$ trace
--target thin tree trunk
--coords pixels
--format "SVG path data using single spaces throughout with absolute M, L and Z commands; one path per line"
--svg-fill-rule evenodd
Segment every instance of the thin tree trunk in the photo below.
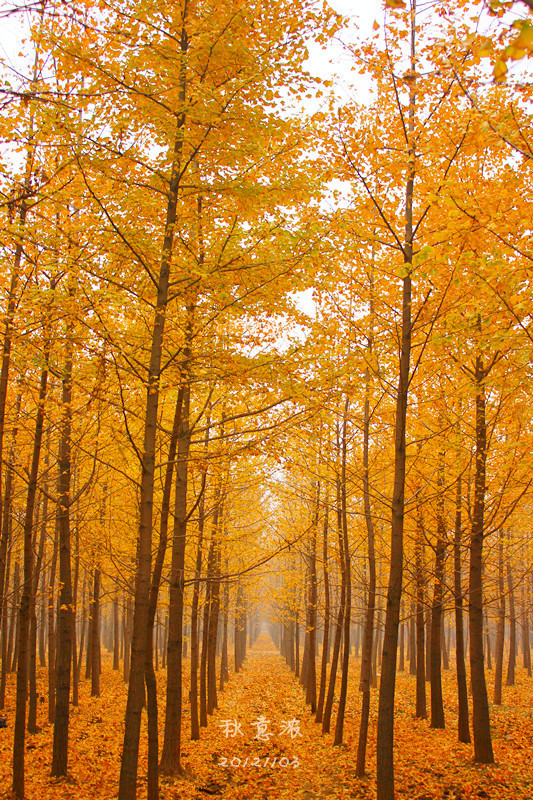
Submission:
M 505 618 L 506 608 L 504 578 L 504 534 L 503 529 L 500 529 L 499 536 L 498 580 L 499 596 L 499 603 L 496 638 L 495 653 L 495 664 L 494 687 L 493 701 L 494 705 L 501 705 L 502 701 L 502 686 L 505 632 Z
M 484 613 L 485 637 L 486 646 L 487 668 L 489 671 L 492 670 L 492 661 L 491 642 L 491 638 L 490 634 L 488 612 L 487 608 L 485 608 Z
M 348 678 L 350 647 L 351 601 L 352 595 L 350 551 L 348 533 L 347 502 L 347 480 L 346 471 L 347 449 L 347 421 L 349 406 L 349 400 L 347 396 L 345 403 L 342 431 L 341 480 L 340 492 L 341 506 L 342 538 L 342 544 L 344 552 L 344 573 L 343 578 L 346 588 L 345 605 L 343 622 L 344 628 L 343 654 L 339 703 L 335 730 L 334 745 L 341 745 L 343 738 L 343 729 L 348 686 Z
M 412 600 L 410 610 L 409 633 L 409 674 L 412 676 L 416 676 L 417 672 L 416 665 L 416 600 Z
M 80 554 L 79 529 L 80 525 L 79 502 L 79 497 L 77 500 L 77 508 L 75 532 L 75 543 L 76 549 L 72 598 L 71 631 L 72 653 L 72 702 L 73 706 L 78 707 L 79 703 L 79 679 L 77 646 L 77 622 L 78 600 L 79 571 L 80 565 Z
M 506 562 L 507 570 L 507 585 L 509 600 L 509 629 L 510 633 L 509 640 L 509 651 L 506 686 L 515 686 L 516 649 L 516 621 L 515 604 L 513 578 L 510 553 L 508 551 Z
M 157 684 L 154 663 L 154 648 L 153 633 L 162 574 L 167 547 L 172 483 L 175 465 L 177 448 L 182 426 L 183 404 L 185 391 L 183 386 L 179 389 L 176 401 L 173 424 L 166 467 L 161 510 L 159 541 L 150 588 L 148 629 L 147 634 L 147 652 L 145 669 L 146 697 L 148 724 L 148 780 L 147 792 L 148 800 L 157 800 L 159 793 L 159 754 Z M 155 647 L 156 657 L 156 669 L 158 656 L 156 639 Z
M 170 271 L 180 183 L 185 113 L 183 109 L 178 115 L 167 201 L 165 228 L 157 287 L 157 298 L 150 350 L 150 361 L 147 373 L 147 388 L 140 499 L 140 519 L 138 545 L 138 562 L 136 578 L 130 673 L 119 786 L 119 800 L 134 800 L 136 793 L 141 717 L 144 698 L 144 688 L 151 577 L 151 561 L 156 442 L 160 385 L 160 376 L 166 311 L 168 300 Z M 187 0 L 183 7 L 180 46 L 181 65 L 180 70 L 179 104 L 184 109 L 186 97 L 186 69 L 184 57 L 188 48 L 188 38 L 185 27 L 188 11 Z
M 227 579 L 224 582 L 223 609 L 223 622 L 222 645 L 220 671 L 219 690 L 223 692 L 225 682 L 229 680 L 228 651 L 228 633 L 229 611 L 229 583 Z M 227 574 L 228 571 L 228 561 L 226 557 L 225 568 Z
M 327 676 L 327 664 L 329 653 L 330 604 L 330 593 L 328 563 L 328 534 L 329 512 L 329 497 L 326 496 L 324 511 L 323 540 L 323 569 L 324 591 L 324 629 L 322 647 L 321 670 L 319 696 L 315 720 L 318 724 L 322 722 L 326 688 Z M 290 666 L 294 670 L 294 624 L 291 622 L 291 631 Z
M 394 713 L 398 632 L 403 573 L 403 545 L 406 465 L 406 427 L 412 330 L 411 307 L 411 276 L 413 252 L 413 205 L 415 170 L 415 149 L 414 145 L 416 84 L 415 41 L 415 24 L 416 4 L 411 0 L 411 67 L 412 79 L 410 83 L 407 139 L 408 157 L 405 208 L 405 237 L 403 249 L 405 275 L 402 279 L 402 320 L 400 330 L 400 356 L 395 419 L 394 446 L 395 452 L 392 506 L 390 566 L 382 657 L 378 712 L 377 739 L 377 800 L 394 800 Z
M 7 674 L 8 634 L 8 604 L 7 599 L 9 582 L 11 575 L 11 554 L 8 549 L 5 571 L 5 580 L 6 590 L 4 594 L 2 623 L 1 634 L 2 638 L 0 682 L 0 709 L 4 710 L 5 704 L 5 695 Z M 4 505 L 4 513 L 6 508 Z
M 343 629 L 344 616 L 346 601 L 346 588 L 344 558 L 344 545 L 342 525 L 342 519 L 340 485 L 340 475 L 337 479 L 337 529 L 339 544 L 339 557 L 341 573 L 341 590 L 339 608 L 338 610 L 329 680 L 328 691 L 324 711 L 322 726 L 322 733 L 329 733 L 335 690 L 337 672 Z
M 441 672 L 442 658 L 442 645 L 441 641 L 442 623 L 442 608 L 446 539 L 446 530 L 444 500 L 444 453 L 440 452 L 439 457 L 437 488 L 438 492 L 437 503 L 437 537 L 435 553 L 435 577 L 431 617 L 430 683 L 431 693 L 431 728 L 441 729 L 445 727 L 444 709 L 442 691 L 442 676 Z
M 119 606 L 118 593 L 115 593 L 113 600 L 113 670 L 120 670 L 120 645 L 119 622 Z
M 164 741 L 160 764 L 161 773 L 167 775 L 181 773 L 182 682 L 184 583 L 185 552 L 186 546 L 188 465 L 190 442 L 190 425 L 189 418 L 190 404 L 189 367 L 190 353 L 188 343 L 184 351 L 185 355 L 182 414 L 177 448 L 172 555 L 169 592 L 169 632 L 167 648 L 167 684 Z M 188 306 L 187 342 L 192 332 L 192 316 L 195 308 Z
M 15 408 L 15 421 L 12 429 L 3 502 L 3 509 L 0 503 L 0 520 L 1 524 L 0 545 L 0 629 L 3 629 L 4 618 L 7 613 L 7 606 L 4 602 L 8 588 L 8 582 L 6 578 L 6 570 L 10 535 L 11 513 L 11 506 L 13 487 L 14 465 L 15 451 L 18 432 L 18 424 L 22 400 L 22 393 L 18 392 Z M 0 396 L 0 428 L 3 428 L 3 412 L 1 406 L 2 400 Z M 0 395 L 3 391 L 3 375 L 0 375 Z M 2 433 L 0 430 L 0 461 L 2 461 L 1 442 Z M 0 494 L 1 494 L 1 475 L 2 467 L 0 462 Z
M 41 373 L 31 465 L 28 482 L 27 498 L 23 530 L 24 554 L 23 578 L 19 617 L 15 723 L 13 749 L 13 777 L 12 790 L 17 797 L 24 798 L 25 756 L 25 739 L 28 668 L 28 653 L 32 590 L 33 584 L 33 521 L 44 420 L 44 411 L 48 380 L 48 344 L 45 344 L 45 366 Z
M 463 604 L 462 577 L 461 549 L 462 541 L 462 482 L 461 473 L 459 472 L 456 484 L 456 506 L 454 536 L 454 590 L 455 612 L 456 642 L 456 667 L 458 691 L 458 737 L 461 742 L 470 743 L 467 681 L 465 660 Z
M 202 561 L 202 551 L 204 520 L 204 498 L 202 497 L 199 507 L 199 517 L 197 550 L 195 570 L 195 580 L 193 586 L 193 593 L 191 611 L 191 663 L 190 667 L 191 671 L 190 688 L 191 722 L 191 740 L 197 740 L 200 736 L 200 730 L 198 712 L 198 676 L 199 658 L 198 613 L 200 589 L 200 580 Z
M 427 716 L 426 694 L 425 641 L 424 601 L 425 587 L 424 564 L 424 533 L 422 516 L 419 508 L 417 515 L 415 554 L 416 572 L 416 707 L 415 716 L 424 720 Z
M 16 630 L 20 600 L 20 569 L 19 554 L 17 553 L 15 564 L 13 580 L 13 592 L 8 640 L 6 672 L 13 672 L 13 663 L 17 664 L 16 654 L 17 646 L 16 648 L 17 630 Z
M 316 686 L 316 640 L 317 618 L 317 572 L 316 565 L 317 533 L 320 497 L 320 483 L 317 481 L 315 503 L 314 518 L 311 530 L 309 566 L 308 624 L 308 653 L 306 675 L 306 702 L 309 706 L 312 714 L 316 713 L 316 703 L 317 699 Z
M 207 727 L 207 676 L 208 654 L 209 621 L 212 605 L 211 595 L 212 591 L 212 579 L 214 575 L 215 561 L 215 542 L 212 537 L 210 543 L 208 553 L 206 575 L 207 580 L 206 584 L 204 608 L 202 628 L 202 646 L 200 662 L 200 695 L 199 699 L 200 709 L 200 727 Z M 243 635 L 246 639 L 246 630 L 242 631 L 239 626 L 239 647 L 240 649 Z
M 36 674 L 37 660 L 37 614 L 36 607 L 39 582 L 44 554 L 46 531 L 47 503 L 48 499 L 46 495 L 43 496 L 39 543 L 33 578 L 30 614 L 30 651 L 29 674 L 29 692 L 28 723 L 27 728 L 29 733 L 37 733 L 39 729 L 37 723 L 37 678 Z M 48 457 L 45 464 L 48 465 Z M 35 524 L 37 529 L 37 518 Z
M 50 570 L 50 579 L 48 597 L 48 719 L 49 723 L 53 724 L 55 719 L 56 681 L 56 628 L 55 609 L 56 605 L 55 594 L 55 588 L 57 565 L 59 542 L 59 527 L 58 510 L 56 505 L 56 510 L 54 532 L 54 540 L 51 565 Z
M 90 652 L 91 664 L 91 697 L 100 697 L 100 569 L 97 563 L 94 568 L 93 579 L 93 596 Z
M 22 397 L 20 392 L 17 398 L 16 407 L 15 424 L 12 431 L 9 457 L 4 494 L 1 521 L 2 531 L 0 539 L 0 603 L 2 646 L 2 660 L 0 678 L 0 708 L 4 709 L 5 699 L 5 691 L 8 667 L 12 653 L 7 641 L 11 639 L 8 630 L 8 604 L 7 600 L 10 576 L 11 556 L 9 546 L 11 538 L 12 520 L 12 503 L 15 449 L 18 430 L 18 422 Z
M 58 500 L 57 511 L 59 546 L 59 606 L 57 620 L 56 698 L 51 775 L 57 777 L 67 775 L 68 767 L 69 704 L 71 677 L 72 651 L 72 600 L 70 510 L 72 501 L 71 496 L 71 448 L 72 402 L 73 336 L 73 322 L 69 319 L 66 330 L 66 350 L 65 367 L 62 380 L 62 415 L 59 447 L 57 493 Z
M 362 701 L 356 767 L 356 776 L 361 777 L 365 776 L 371 690 L 371 678 L 374 620 L 376 597 L 376 578 L 375 533 L 370 498 L 369 448 L 370 436 L 370 371 L 367 366 L 365 374 L 365 390 L 363 440 L 363 497 L 365 520 L 367 536 L 367 553 L 369 580 L 368 584 L 367 605 L 363 638 L 360 683 L 359 688 L 362 694 Z M 369 340 L 369 353 L 373 352 L 372 347 L 373 334 Z M 373 294 L 371 290 L 371 312 L 373 312 Z
M 524 579 L 521 588 L 522 625 L 522 641 L 523 667 L 528 671 L 528 677 L 531 677 L 532 672 L 531 667 L 531 652 L 529 638 L 529 624 L 528 617 L 527 596 L 526 583 Z
M 482 354 L 477 354 L 475 366 L 476 396 L 476 443 L 474 503 L 470 539 L 469 626 L 471 679 L 473 710 L 474 761 L 482 763 L 493 763 L 494 759 L 490 728 L 490 719 L 484 665 L 483 648 L 483 592 L 482 579 L 485 495 L 486 487 L 486 469 L 487 441 L 484 381 L 487 375 L 484 366 Z

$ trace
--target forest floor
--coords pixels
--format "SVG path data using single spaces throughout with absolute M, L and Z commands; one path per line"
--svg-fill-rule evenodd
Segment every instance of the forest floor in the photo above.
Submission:
M 210 796 L 233 800 L 313 800 L 351 798 L 375 799 L 375 747 L 377 692 L 373 691 L 368 748 L 368 778 L 359 781 L 354 774 L 359 721 L 358 662 L 353 662 L 342 747 L 333 747 L 333 735 L 321 737 L 320 728 L 310 715 L 300 686 L 266 634 L 261 636 L 249 653 L 242 671 L 232 677 L 219 698 L 219 706 L 199 741 L 190 742 L 187 721 L 183 737 L 184 776 L 178 780 L 161 782 L 161 800 L 205 800 Z M 533 795 L 533 681 L 519 668 L 515 687 L 504 687 L 504 706 L 491 708 L 495 765 L 481 766 L 472 763 L 472 747 L 456 742 L 456 696 L 453 671 L 443 672 L 447 730 L 430 730 L 428 722 L 414 719 L 414 677 L 399 672 L 397 687 L 396 738 L 396 796 L 408 800 L 472 800 L 479 797 L 494 800 L 530 800 Z M 80 707 L 71 711 L 70 779 L 60 782 L 49 778 L 53 727 L 45 722 L 39 735 L 27 736 L 26 771 L 26 797 L 30 800 L 79 800 L 117 797 L 126 691 L 120 675 L 110 669 L 112 663 L 104 658 L 101 698 L 91 698 L 87 681 L 80 688 Z M 10 797 L 15 678 L 11 675 L 5 712 L 9 728 L 0 729 L 0 797 Z M 143 723 L 143 743 L 140 757 L 138 798 L 146 797 L 146 731 Z M 164 680 L 160 672 L 160 709 L 164 709 Z M 45 715 L 46 704 L 38 706 L 41 718 Z M 161 712 L 160 731 L 164 718 Z

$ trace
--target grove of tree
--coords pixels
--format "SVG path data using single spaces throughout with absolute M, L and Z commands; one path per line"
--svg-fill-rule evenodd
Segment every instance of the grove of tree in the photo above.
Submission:
M 533 627 L 533 405 L 533 315 L 531 311 L 533 116 L 533 25 L 530 0 L 386 0 L 368 37 L 324 0 L 174 0 L 37 0 L 1 7 L 1 18 L 21 27 L 21 61 L 0 61 L 0 266 L 2 350 L 0 396 L 0 779 L 8 797 L 198 798 L 210 793 L 226 797 L 529 798 L 533 784 L 531 631 Z M 312 65 L 331 56 L 342 74 L 325 80 Z M 264 731 L 276 719 L 283 735 Z

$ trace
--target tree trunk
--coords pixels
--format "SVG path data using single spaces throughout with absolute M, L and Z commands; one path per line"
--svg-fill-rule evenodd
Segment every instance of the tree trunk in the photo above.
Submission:
M 487 609 L 485 607 L 484 614 L 485 638 L 486 646 L 487 668 L 489 671 L 492 670 L 492 663 L 491 640 L 488 613 Z
M 91 655 L 91 697 L 100 697 L 100 596 L 100 570 L 97 563 L 94 568 L 93 581 L 93 595 L 92 614 L 91 637 L 90 647 Z
M 442 691 L 442 677 L 441 673 L 442 655 L 441 633 L 442 625 L 442 607 L 446 538 L 446 530 L 444 500 L 444 453 L 440 452 L 439 458 L 437 488 L 438 492 L 437 503 L 437 537 L 435 553 L 435 578 L 431 616 L 431 647 L 430 656 L 431 718 L 430 727 L 440 729 L 445 727 L 444 711 Z
M 168 526 L 172 484 L 178 441 L 182 427 L 183 405 L 185 392 L 184 387 L 180 387 L 176 401 L 173 424 L 166 467 L 161 510 L 159 541 L 150 588 L 148 629 L 147 634 L 147 652 L 145 669 L 146 699 L 148 722 L 148 767 L 147 772 L 148 780 L 147 792 L 148 800 L 157 800 L 159 793 L 159 751 L 158 728 L 157 684 L 154 666 L 154 648 L 153 633 L 162 574 L 168 541 Z M 156 640 L 156 667 L 158 657 Z
M 0 541 L 0 629 L 3 629 L 3 624 L 7 610 L 7 605 L 4 601 L 8 593 L 8 582 L 6 578 L 9 540 L 10 540 L 11 504 L 13 488 L 13 482 L 15 450 L 18 432 L 18 423 L 23 393 L 19 392 L 17 398 L 15 406 L 15 421 L 12 429 L 3 502 L 3 509 L 0 502 L 0 522 L 1 526 Z M 3 428 L 3 412 L 1 407 L 3 386 L 3 376 L 0 375 L 0 428 Z M 0 462 L 2 461 L 1 444 L 2 433 L 0 430 Z M 1 493 L 1 477 L 2 467 L 0 463 L 0 495 Z M 4 667 L 4 660 L 1 661 Z
M 309 622 L 308 629 L 308 653 L 306 675 L 306 702 L 309 706 L 312 714 L 316 714 L 316 639 L 317 617 L 317 574 L 316 565 L 317 533 L 320 498 L 320 483 L 317 481 L 314 514 L 314 518 L 311 528 L 309 563 L 309 587 L 307 617 Z
M 5 704 L 5 695 L 7 674 L 8 652 L 8 602 L 7 602 L 9 582 L 11 575 L 11 554 L 8 549 L 5 571 L 5 580 L 6 590 L 4 594 L 3 605 L 3 611 L 1 633 L 2 638 L 1 657 L 0 686 L 0 709 L 4 710 Z
M 46 534 L 46 525 L 48 498 L 43 494 L 42 510 L 39 543 L 33 578 L 32 586 L 30 616 L 30 651 L 29 674 L 29 694 L 28 723 L 27 728 L 29 733 L 37 733 L 39 729 L 37 723 L 37 681 L 36 677 L 37 657 L 37 616 L 36 607 L 39 582 L 44 554 Z M 49 462 L 48 456 L 49 448 L 47 450 L 46 467 Z M 37 529 L 37 518 L 35 524 Z
M 483 644 L 483 613 L 482 562 L 484 530 L 484 507 L 485 503 L 487 439 L 485 411 L 485 392 L 484 381 L 486 377 L 482 355 L 477 354 L 475 368 L 476 392 L 476 444 L 474 502 L 470 541 L 469 626 L 471 678 L 473 709 L 474 761 L 482 763 L 494 763 L 494 758 L 491 738 L 489 709 L 484 667 Z
M 507 570 L 507 585 L 509 600 L 509 629 L 510 633 L 509 640 L 509 651 L 506 686 L 515 686 L 516 649 L 516 617 L 513 578 L 510 553 L 508 551 L 506 562 Z
M 18 421 L 20 413 L 22 394 L 19 393 L 16 404 L 15 423 L 12 431 L 9 457 L 4 494 L 2 513 L 0 517 L 1 523 L 0 550 L 0 605 L 1 623 L 0 628 L 2 639 L 0 686 L 0 709 L 4 709 L 5 699 L 5 693 L 8 665 L 10 661 L 10 649 L 8 645 L 8 602 L 11 556 L 9 546 L 11 538 L 12 518 L 12 503 L 15 449 L 18 431 Z
M 416 707 L 415 716 L 424 720 L 427 716 L 426 696 L 425 637 L 424 601 L 425 587 L 424 562 L 424 533 L 422 516 L 419 508 L 417 515 L 415 554 L 416 572 Z
M 186 541 L 187 513 L 188 464 L 190 444 L 190 404 L 189 367 L 190 352 L 188 343 L 192 332 L 192 319 L 194 308 L 190 305 L 187 310 L 188 315 L 187 326 L 188 335 L 185 350 L 185 365 L 183 369 L 183 399 L 181 420 L 177 448 L 172 556 L 169 591 L 169 633 L 167 647 L 167 684 L 164 739 L 160 767 L 161 774 L 171 775 L 181 772 L 182 681 L 184 584 L 184 576 Z
M 80 675 L 77 667 L 78 663 L 77 650 L 77 624 L 78 594 L 80 559 L 79 532 L 80 525 L 79 502 L 79 498 L 77 498 L 77 510 L 75 531 L 76 531 L 75 539 L 76 549 L 72 598 L 71 631 L 72 653 L 72 702 L 73 706 L 78 707 L 79 703 L 79 679 Z
M 59 605 L 57 621 L 56 697 L 51 775 L 55 777 L 66 776 L 68 769 L 69 701 L 70 692 L 72 653 L 72 600 L 70 520 L 71 494 L 71 448 L 72 402 L 73 336 L 73 322 L 68 320 L 66 332 L 66 353 L 65 366 L 62 382 L 62 418 L 61 422 L 58 465 L 57 495 L 58 499 L 57 514 L 59 545 Z M 68 293 L 72 296 L 73 289 Z
M 531 667 L 531 652 L 529 638 L 529 625 L 528 616 L 527 593 L 525 580 L 523 580 L 521 588 L 522 623 L 522 641 L 523 667 L 528 671 L 528 677 L 531 677 L 532 672 Z
M 505 635 L 505 616 L 506 608 L 504 578 L 504 534 L 503 529 L 500 529 L 499 536 L 499 556 L 498 563 L 499 571 L 498 575 L 499 603 L 495 651 L 495 667 L 493 705 L 501 705 L 502 701 L 502 685 Z
M 58 510 L 56 505 L 55 525 L 54 530 L 54 540 L 51 565 L 50 570 L 50 579 L 48 597 L 48 719 L 49 723 L 53 724 L 55 719 L 56 681 L 56 628 L 55 609 L 56 605 L 55 594 L 55 588 L 57 565 L 59 542 L 59 525 Z
M 209 621 L 212 605 L 211 599 L 212 585 L 212 579 L 214 574 L 215 556 L 215 543 L 213 538 L 211 538 L 207 560 L 205 597 L 202 630 L 202 647 L 200 661 L 200 694 L 199 698 L 200 712 L 200 727 L 207 727 L 207 675 L 208 653 Z M 241 644 L 242 637 L 246 638 L 246 628 L 243 633 L 239 628 L 239 648 Z
M 412 676 L 416 676 L 417 672 L 416 665 L 416 600 L 412 600 L 410 610 L 409 633 L 409 674 Z
M 330 672 L 328 690 L 324 711 L 322 726 L 322 733 L 329 733 L 335 690 L 337 672 L 343 629 L 344 616 L 346 601 L 346 587 L 344 559 L 344 542 L 342 526 L 341 496 L 340 493 L 340 475 L 337 480 L 337 529 L 339 544 L 339 558 L 341 574 L 341 588 L 340 601 L 338 610 Z
M 157 435 L 161 364 L 166 311 L 168 300 L 170 272 L 174 235 L 177 221 L 178 196 L 182 169 L 183 131 L 185 123 L 185 111 L 179 111 L 167 200 L 166 217 L 159 275 L 157 281 L 157 295 L 150 351 L 150 360 L 147 372 L 147 389 L 142 452 L 142 467 L 140 497 L 140 518 L 138 542 L 138 561 L 136 577 L 130 670 L 119 787 L 119 800 L 134 800 L 136 793 L 141 717 L 144 698 L 144 690 L 151 577 L 151 562 L 156 441 Z M 184 57 L 189 45 L 185 25 L 188 8 L 186 2 L 183 10 L 180 49 L 181 54 L 179 102 L 184 109 L 186 97 L 186 70 Z
M 326 688 L 327 674 L 327 663 L 329 652 L 330 603 L 330 594 L 328 564 L 328 533 L 329 511 L 329 499 L 327 495 L 324 510 L 323 541 L 323 569 L 324 591 L 324 628 L 322 648 L 320 683 L 319 696 L 315 720 L 318 724 L 322 722 Z M 291 620 L 291 643 L 289 663 L 292 669 L 294 669 L 294 622 Z
M 45 344 L 45 366 L 41 373 L 31 465 L 29 474 L 26 507 L 23 529 L 24 555 L 23 579 L 19 615 L 15 723 L 13 749 L 13 777 L 12 790 L 17 797 L 24 798 L 24 772 L 26 713 L 28 670 L 28 653 L 32 589 L 33 583 L 33 522 L 38 473 L 44 421 L 44 410 L 48 380 L 48 344 Z
M 340 492 L 342 532 L 342 544 L 344 553 L 343 578 L 346 588 L 345 606 L 343 622 L 344 628 L 343 654 L 339 703 L 335 730 L 334 745 L 341 745 L 343 737 L 343 729 L 348 686 L 348 677 L 350 646 L 351 604 L 352 589 L 351 584 L 351 565 L 348 532 L 346 474 L 347 446 L 347 421 L 349 406 L 349 400 L 347 396 L 344 410 L 342 431 L 341 478 Z
M 6 671 L 13 672 L 17 662 L 17 640 L 18 636 L 17 627 L 18 614 L 20 601 L 20 561 L 19 563 L 18 552 L 15 563 L 13 582 L 13 593 L 8 640 L 7 656 Z
M 365 390 L 363 440 L 363 497 L 365 520 L 367 536 L 367 552 L 369 580 L 368 584 L 367 605 L 363 638 L 361 662 L 360 684 L 359 688 L 362 694 L 362 702 L 356 766 L 356 776 L 361 777 L 365 776 L 366 766 L 366 754 L 368 734 L 371 688 L 371 676 L 374 618 L 376 597 L 376 578 L 375 533 L 370 498 L 369 454 L 370 428 L 370 371 L 368 366 L 365 373 Z M 369 342 L 369 353 L 372 349 L 372 337 Z M 371 311 L 373 311 L 372 294 L 371 296 Z
M 224 582 L 223 609 L 223 622 L 222 645 L 220 671 L 219 690 L 223 692 L 225 682 L 229 680 L 228 649 L 228 633 L 229 611 L 229 583 L 227 579 Z M 228 560 L 226 558 L 225 568 L 227 574 L 228 571 Z
M 120 644 L 119 621 L 119 606 L 118 593 L 115 593 L 113 600 L 113 670 L 116 671 L 120 669 Z
M 465 659 L 463 605 L 461 549 L 462 543 L 462 482 L 461 473 L 459 472 L 456 484 L 456 506 L 454 536 L 454 590 L 455 612 L 456 642 L 456 667 L 458 691 L 458 738 L 461 742 L 470 743 L 467 681 Z
M 198 613 L 200 589 L 200 580 L 202 561 L 202 551 L 204 520 L 204 497 L 202 497 L 199 506 L 198 538 L 195 571 L 195 580 L 193 586 L 193 593 L 191 611 L 191 668 L 190 691 L 191 719 L 191 740 L 197 740 L 200 736 L 200 730 L 198 712 L 198 677 L 199 655 L 198 626 Z

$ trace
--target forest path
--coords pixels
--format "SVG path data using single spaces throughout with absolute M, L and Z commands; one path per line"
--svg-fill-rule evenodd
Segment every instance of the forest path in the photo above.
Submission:
M 302 688 L 266 633 L 262 633 L 249 651 L 241 671 L 232 678 L 218 698 L 219 707 L 210 719 L 207 730 L 203 729 L 199 742 L 184 742 L 183 763 L 187 765 L 190 756 L 191 774 L 188 781 L 174 783 L 168 797 L 206 798 L 210 795 L 236 800 L 282 800 L 286 798 L 313 800 L 320 798 L 354 798 L 353 755 L 346 747 L 332 747 L 332 736 L 322 737 L 321 726 L 316 724 L 306 705 Z M 360 797 L 369 797 L 368 786 L 362 784 Z M 162 786 L 162 797 L 166 796 L 167 786 Z

